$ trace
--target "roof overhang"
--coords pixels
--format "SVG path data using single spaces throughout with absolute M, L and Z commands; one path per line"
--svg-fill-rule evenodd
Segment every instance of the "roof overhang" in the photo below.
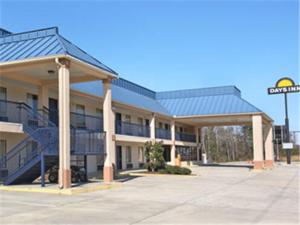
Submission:
M 243 113 L 223 114 L 199 115 L 183 116 L 174 116 L 175 121 L 182 122 L 192 125 L 197 126 L 226 126 L 245 125 L 252 125 L 252 116 L 255 115 L 261 115 L 263 120 L 264 125 L 265 124 L 272 123 L 273 121 L 268 115 L 263 112 L 251 112 L 247 113 Z
M 88 80 L 118 79 L 117 78 L 119 77 L 115 74 L 110 72 L 92 65 L 74 57 L 67 54 L 60 54 L 56 55 L 41 57 L 37 57 L 28 59 L 12 61 L 4 62 L 0 62 L 0 73 L 3 74 L 13 72 L 17 70 L 18 69 L 25 69 L 33 66 L 46 64 L 49 63 L 55 65 L 55 59 L 62 59 L 62 58 L 70 60 L 71 64 L 71 67 L 74 66 L 81 70 L 83 72 L 94 78 L 89 78 Z M 86 80 L 83 79 L 78 79 L 78 82 L 82 82 Z M 49 84 L 49 80 L 45 83 Z M 71 73 L 71 77 L 72 79 L 72 75 Z M 73 81 L 76 82 L 76 80 Z

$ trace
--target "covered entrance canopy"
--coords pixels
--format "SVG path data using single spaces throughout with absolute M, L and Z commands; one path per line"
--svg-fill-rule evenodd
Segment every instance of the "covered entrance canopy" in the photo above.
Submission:
M 240 90 L 233 86 L 224 86 L 226 87 L 207 88 L 178 91 L 160 92 L 157 96 L 158 100 L 170 113 L 174 115 L 175 121 L 189 124 L 196 127 L 196 133 L 200 132 L 198 128 L 212 126 L 226 126 L 247 125 L 253 127 L 253 146 L 254 156 L 253 161 L 255 169 L 260 169 L 264 167 L 271 167 L 273 163 L 272 122 L 272 119 L 262 111 L 242 98 Z M 196 136 L 199 142 L 199 135 Z

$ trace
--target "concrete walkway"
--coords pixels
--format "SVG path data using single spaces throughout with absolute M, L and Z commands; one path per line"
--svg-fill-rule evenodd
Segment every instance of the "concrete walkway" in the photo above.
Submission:
M 250 172 L 248 168 L 240 167 L 193 167 L 193 173 L 200 175 L 195 177 L 162 176 L 137 177 L 124 182 L 121 188 L 101 191 L 71 196 L 34 193 L 9 192 L 1 191 L 1 197 L 0 224 L 7 224 L 119 224 L 238 224 L 299 224 L 299 163 L 289 166 L 282 164 L 273 169 L 260 172 Z

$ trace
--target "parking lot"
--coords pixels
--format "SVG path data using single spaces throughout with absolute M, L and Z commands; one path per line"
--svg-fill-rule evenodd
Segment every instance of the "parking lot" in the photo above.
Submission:
M 193 167 L 193 173 L 199 175 L 190 177 L 170 176 L 154 176 L 133 178 L 123 183 L 122 187 L 109 190 L 105 190 L 89 193 L 70 196 L 53 194 L 10 192 L 1 191 L 1 210 L 0 220 L 1 224 L 122 224 L 253 224 L 299 224 L 299 164 L 288 165 L 282 164 L 273 169 L 260 172 L 249 171 L 246 167 L 228 166 L 230 165 L 211 167 Z

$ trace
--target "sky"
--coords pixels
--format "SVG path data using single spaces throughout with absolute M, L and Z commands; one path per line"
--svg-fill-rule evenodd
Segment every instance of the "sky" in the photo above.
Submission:
M 284 124 L 284 95 L 267 95 L 267 88 L 275 86 L 276 81 L 282 77 L 290 77 L 299 85 L 299 33 L 299 9 L 297 1 L 262 1 L 258 0 L 250 1 L 243 0 L 229 1 L 167 1 L 99 1 L 95 0 L 83 1 L 4 1 L 0 0 L 0 26 L 13 32 L 19 32 L 55 26 L 59 27 L 60 34 L 119 73 L 119 76 L 157 91 L 209 87 L 228 85 L 236 85 L 242 92 L 242 97 L 265 112 L 274 119 L 275 124 Z M 300 110 L 299 106 L 300 94 L 288 94 L 290 129 L 294 131 L 300 131 Z

